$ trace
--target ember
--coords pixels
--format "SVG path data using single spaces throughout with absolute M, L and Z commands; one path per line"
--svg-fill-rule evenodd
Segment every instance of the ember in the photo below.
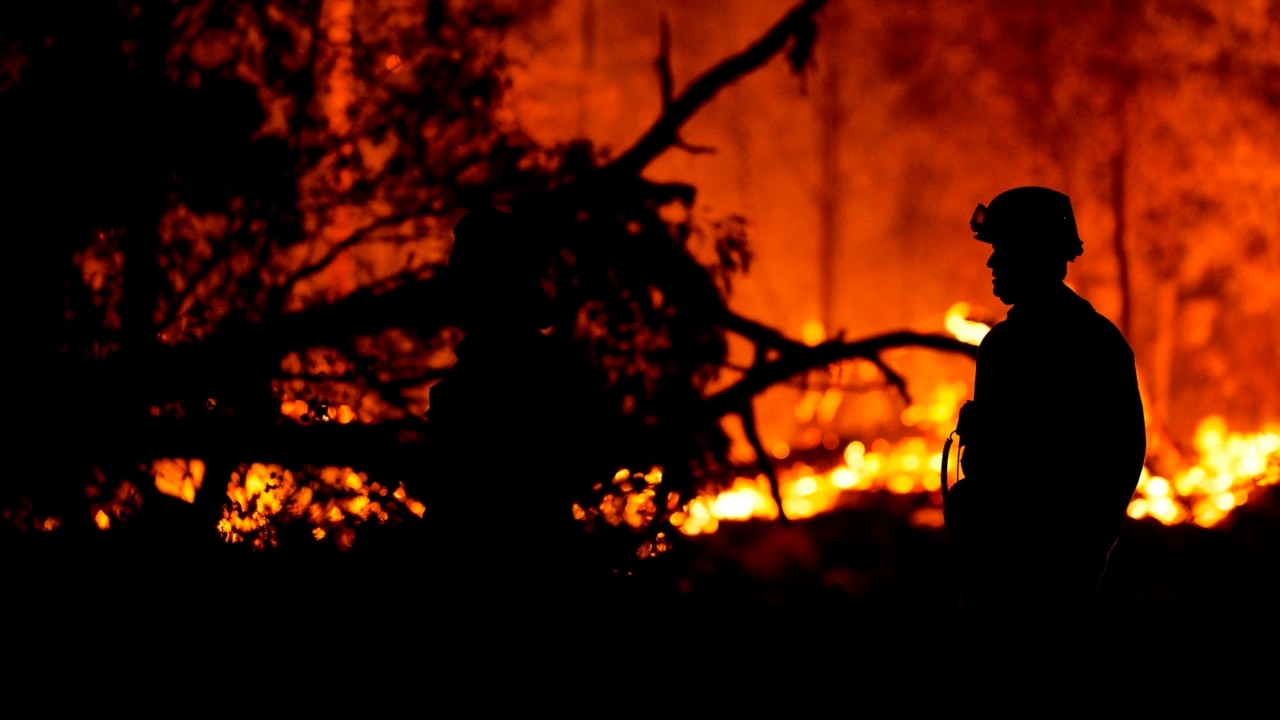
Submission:
M 202 486 L 205 470 L 204 461 L 197 459 L 188 460 L 180 459 L 159 459 L 152 464 L 152 472 L 157 490 L 164 494 L 181 499 L 188 503 L 194 503 L 196 494 Z
M 106 474 L 99 468 L 93 468 L 93 482 L 85 484 L 85 495 L 90 500 L 89 509 L 95 526 L 100 530 L 109 530 L 114 522 L 118 523 L 125 522 L 142 506 L 142 495 L 133 483 L 124 479 L 109 484 Z
M 409 515 L 421 518 L 425 511 L 424 505 L 407 494 L 402 482 L 394 491 L 349 468 L 328 467 L 307 469 L 299 474 L 279 466 L 254 463 L 234 472 L 227 487 L 228 503 L 216 528 L 225 541 L 231 543 L 249 542 L 257 549 L 276 547 L 281 527 L 296 521 L 312 525 L 311 535 L 318 541 L 331 536 L 338 549 L 347 550 L 355 543 L 356 527 L 368 521 L 385 524 L 400 521 Z

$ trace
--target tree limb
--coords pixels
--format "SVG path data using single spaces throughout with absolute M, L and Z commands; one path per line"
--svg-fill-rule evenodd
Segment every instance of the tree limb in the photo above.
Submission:
M 705 145 L 696 145 L 689 143 L 681 138 L 677 137 L 672 146 L 692 154 L 714 154 L 716 151 L 713 146 Z
M 769 483 L 771 494 L 777 506 L 779 520 L 785 524 L 790 522 L 783 505 L 780 487 L 780 482 L 775 468 L 768 456 L 758 431 L 753 397 L 748 397 L 740 411 L 746 438 L 757 455 L 757 464 L 765 475 Z
M 672 102 L 674 91 L 673 75 L 670 60 L 670 26 L 665 13 L 660 16 L 659 32 L 660 36 L 660 49 L 656 64 L 659 76 L 663 113 L 667 111 Z
M 976 359 L 977 347 L 945 335 L 908 332 L 894 332 L 854 342 L 832 341 L 810 347 L 793 343 L 789 349 L 770 361 L 753 365 L 743 378 L 707 399 L 708 410 L 717 416 L 737 411 L 743 403 L 774 384 L 805 371 L 822 367 L 841 360 L 860 358 L 873 362 L 887 374 L 890 383 L 901 390 L 905 388 L 905 381 L 887 366 L 879 356 L 880 352 L 899 347 L 918 347 L 961 354 Z
M 769 348 L 778 350 L 801 349 L 807 347 L 802 343 L 787 337 L 776 329 L 749 318 L 740 315 L 725 307 L 721 307 L 721 315 L 717 320 L 721 326 L 750 340 L 759 348 Z
M 678 141 L 678 131 L 695 112 L 725 87 L 744 75 L 759 68 L 784 48 L 792 37 L 809 30 L 812 17 L 825 5 L 826 0 L 806 0 L 793 9 L 761 37 L 745 49 L 725 59 L 698 77 L 681 93 L 664 106 L 662 114 L 640 139 L 604 169 L 610 172 L 627 175 L 638 175 L 654 158 Z
M 282 286 L 285 296 L 300 282 L 321 272 L 337 259 L 343 253 L 368 239 L 369 235 L 378 230 L 401 224 L 419 217 L 419 213 L 416 208 L 410 211 L 394 214 L 380 218 L 355 231 L 345 239 L 335 244 L 319 259 L 301 268 L 290 276 Z
M 905 379 L 896 371 L 889 366 L 877 355 L 875 355 L 864 359 L 870 362 L 878 368 L 885 376 L 887 382 L 894 387 L 909 405 L 911 402 L 911 397 L 906 385 Z

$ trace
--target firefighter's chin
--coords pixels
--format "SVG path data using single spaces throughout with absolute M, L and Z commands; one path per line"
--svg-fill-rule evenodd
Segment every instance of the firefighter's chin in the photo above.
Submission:
M 1014 305 L 1014 294 L 1008 286 L 1008 284 L 997 279 L 992 279 L 992 289 L 993 295 L 999 299 L 1004 305 Z

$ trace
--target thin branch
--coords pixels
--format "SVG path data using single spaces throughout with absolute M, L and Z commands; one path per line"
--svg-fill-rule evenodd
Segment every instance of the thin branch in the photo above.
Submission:
M 888 370 L 889 381 L 896 387 L 905 388 L 905 383 L 899 375 L 888 368 L 879 357 L 880 353 L 890 349 L 904 347 L 916 347 L 956 353 L 976 359 L 977 347 L 944 335 L 909 332 L 895 332 L 853 342 L 833 341 L 813 346 L 795 345 L 769 362 L 756 364 L 742 379 L 708 398 L 707 403 L 709 411 L 718 416 L 737 411 L 745 401 L 773 385 L 808 370 L 820 368 L 840 360 L 860 358 L 873 362 L 884 371 Z
M 826 0 L 806 0 L 793 9 L 760 38 L 745 49 L 727 58 L 697 78 L 665 107 L 661 115 L 640 139 L 604 169 L 611 172 L 628 175 L 636 175 L 655 158 L 677 141 L 679 130 L 694 113 L 723 89 L 744 75 L 762 66 L 785 47 L 788 41 L 797 33 L 806 31 L 814 14 L 825 4 Z
M 876 338 L 855 343 L 846 343 L 842 338 L 813 348 L 786 337 L 776 330 L 757 321 L 737 314 L 725 307 L 719 322 L 722 326 L 754 342 L 757 348 L 757 361 L 751 368 L 741 369 L 747 377 L 755 369 L 772 365 L 761 355 L 769 349 L 782 353 L 801 354 L 819 347 L 846 348 L 858 348 Z M 910 403 L 910 398 L 905 379 L 879 357 L 878 351 L 862 354 L 860 350 L 846 358 L 837 357 L 836 360 L 859 357 L 870 362 L 880 370 L 888 383 L 892 386 Z M 816 364 L 810 367 L 800 369 L 814 369 L 821 366 Z M 787 379 L 782 376 L 773 382 L 781 382 Z M 954 341 L 968 348 L 972 346 Z M 920 336 L 925 337 L 946 337 L 942 336 Z M 951 348 L 936 348 L 946 350 Z
M 718 324 L 730 331 L 738 334 L 751 341 L 759 348 L 765 347 L 778 350 L 801 349 L 808 347 L 800 342 L 787 337 L 774 328 L 738 314 L 722 305 L 720 317 L 716 319 Z
M 349 237 L 331 247 L 328 252 L 318 260 L 300 269 L 282 284 L 275 296 L 277 302 L 290 293 L 297 283 L 321 272 L 345 252 L 353 247 L 366 241 L 371 234 L 384 229 L 413 220 L 440 214 L 429 209 L 429 202 L 423 201 L 405 210 L 376 220 L 356 231 Z M 463 173 L 471 166 L 489 161 L 489 156 L 482 152 L 473 152 L 459 158 L 449 176 L 455 178 Z M 466 207 L 467 203 L 462 201 L 461 206 Z M 463 194 L 459 188 L 458 195 Z
M 656 61 L 656 65 L 659 76 L 663 113 L 667 111 L 672 102 L 674 91 L 674 84 L 670 58 L 670 25 L 664 12 L 660 17 L 660 25 L 659 29 L 660 41 L 659 55 Z
M 884 381 L 875 383 L 854 381 L 837 382 L 828 376 L 828 381 L 821 383 L 816 383 L 809 377 L 798 377 L 777 383 L 800 390 L 822 389 L 827 390 L 833 389 L 851 393 L 859 393 L 885 390 L 887 388 L 892 388 L 900 392 L 904 391 L 886 376 Z M 722 370 L 729 371 L 744 375 L 750 370 L 749 366 L 740 365 L 732 363 L 721 363 L 716 366 Z M 907 394 L 908 403 L 911 399 Z
M 898 391 L 906 403 L 910 404 L 912 400 L 904 378 L 896 371 L 889 366 L 877 355 L 864 359 L 875 365 L 884 375 L 888 383 Z
M 758 432 L 756 417 L 753 398 L 748 397 L 739 413 L 743 421 L 744 432 L 749 443 L 757 455 L 757 464 L 768 479 L 771 494 L 777 506 L 779 520 L 785 524 L 790 521 L 785 512 L 780 487 L 780 482 L 775 468 L 768 456 Z
M 442 314 L 432 310 L 443 307 L 441 283 L 427 279 L 416 279 L 392 286 L 390 282 L 376 290 L 364 287 L 334 303 L 319 304 L 296 311 L 269 313 L 258 322 L 240 316 L 220 324 L 217 332 L 196 343 L 157 348 L 159 367 L 186 368 L 181 376 L 198 383 L 208 378 L 225 377 L 232 368 L 238 377 L 270 378 L 279 374 L 278 353 L 312 344 L 325 344 L 350 335 L 373 334 L 390 327 L 406 327 L 424 335 L 434 335 L 447 325 Z M 244 353 L 244 347 L 254 347 L 256 352 Z
M 354 232 L 344 240 L 335 244 L 318 260 L 300 269 L 287 279 L 280 289 L 281 295 L 287 295 L 300 282 L 321 272 L 331 264 L 346 251 L 363 242 L 374 232 L 412 220 L 421 214 L 415 210 L 398 213 L 381 218 Z
M 677 137 L 672 146 L 692 154 L 713 154 L 717 151 L 715 147 L 706 145 L 695 145 L 687 142 L 681 138 Z
M 411 283 L 428 281 L 442 266 L 434 263 L 425 263 L 418 266 L 404 270 L 398 273 L 384 277 L 366 284 L 363 288 L 374 295 L 390 291 Z
M 208 294 L 209 290 L 203 287 L 203 283 L 213 276 L 214 272 L 229 262 L 230 254 L 236 249 L 232 243 L 228 242 L 217 243 L 211 242 L 214 250 L 210 257 L 202 260 L 194 274 L 186 280 L 186 290 L 179 295 L 169 306 L 159 327 L 166 328 L 176 322 L 179 316 L 196 301 L 197 292 Z

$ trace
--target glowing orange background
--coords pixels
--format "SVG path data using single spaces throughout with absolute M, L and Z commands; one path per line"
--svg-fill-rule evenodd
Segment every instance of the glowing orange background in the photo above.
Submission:
M 1232 428 L 1258 429 L 1280 418 L 1280 387 L 1273 378 L 1280 355 L 1280 192 L 1280 18 L 1263 4 L 1214 0 L 1176 11 L 1159 4 L 834 2 L 820 12 L 815 62 L 801 79 L 779 59 L 728 89 L 700 112 L 683 133 L 688 143 L 715 147 L 714 155 L 670 151 L 648 170 L 650 177 L 691 181 L 707 216 L 741 212 L 751 223 L 757 261 L 732 300 L 736 309 L 798 335 L 815 320 L 852 338 L 905 327 L 941 331 L 943 314 L 955 301 L 966 301 L 1002 318 L 1004 309 L 990 294 L 985 247 L 971 240 L 966 224 L 974 205 L 1011 186 L 1041 183 L 1071 194 L 1086 250 L 1067 280 L 1102 312 L 1120 323 L 1123 308 L 1115 243 L 1119 204 L 1132 282 L 1129 339 L 1136 350 L 1150 409 L 1189 447 L 1196 423 L 1207 415 L 1224 415 Z M 789 5 L 763 1 L 699 2 L 564 0 L 530 15 L 509 40 L 509 50 L 519 61 L 512 96 L 516 118 L 534 135 L 549 142 L 583 135 L 620 152 L 639 136 L 661 109 L 656 59 L 661 16 L 670 21 L 676 88 L 760 35 Z M 972 370 L 906 359 L 908 371 L 928 385 Z M 869 398 L 839 417 L 846 427 L 900 409 Z M 765 439 L 787 436 L 786 412 L 765 412 Z

